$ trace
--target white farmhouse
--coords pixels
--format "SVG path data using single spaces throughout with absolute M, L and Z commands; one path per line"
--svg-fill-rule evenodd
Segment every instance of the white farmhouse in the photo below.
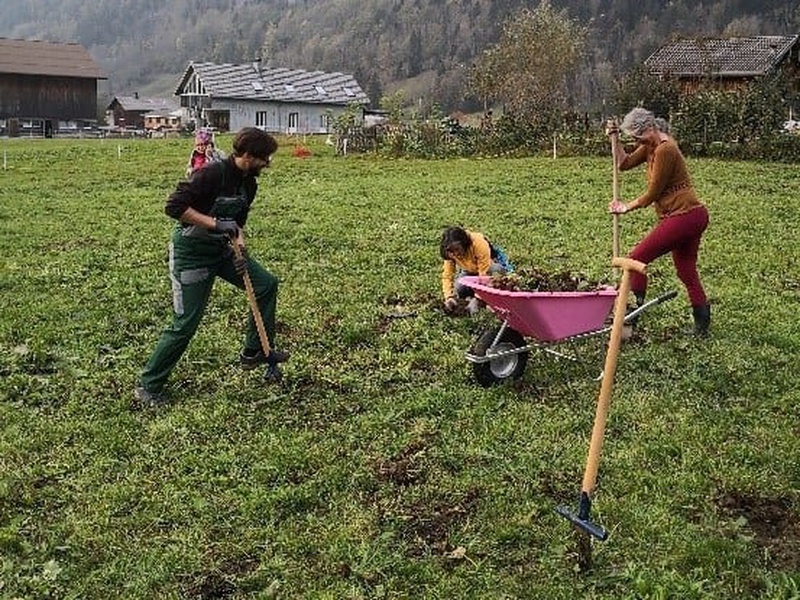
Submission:
M 363 107 L 369 103 L 369 99 L 352 75 L 335 72 L 310 71 L 282 68 L 262 68 L 260 61 L 245 64 L 217 64 L 205 62 L 190 62 L 175 91 L 189 119 L 195 119 L 199 124 L 223 131 L 237 131 L 243 127 L 254 126 L 272 133 L 300 134 L 329 132 L 331 121 L 353 104 Z

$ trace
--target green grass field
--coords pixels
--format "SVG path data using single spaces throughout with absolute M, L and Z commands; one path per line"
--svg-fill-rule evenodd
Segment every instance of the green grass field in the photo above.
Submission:
M 483 327 L 500 323 L 488 310 L 476 318 L 447 318 L 440 309 L 438 239 L 443 225 L 459 223 L 482 230 L 505 247 L 516 265 L 581 272 L 590 277 L 611 277 L 611 158 L 542 158 L 425 161 L 335 156 L 320 142 L 309 159 L 295 159 L 286 140 L 261 185 L 248 225 L 249 252 L 280 277 L 279 344 L 293 352 L 281 386 L 262 384 L 261 371 L 241 372 L 237 362 L 248 305 L 244 293 L 219 281 L 200 329 L 170 382 L 171 406 L 158 410 L 132 410 L 132 390 L 139 371 L 171 314 L 165 249 L 173 223 L 163 213 L 164 200 L 184 171 L 190 140 L 0 140 L 0 305 L 0 598 L 442 598 L 800 598 L 800 395 L 797 385 L 800 291 L 800 180 L 796 165 L 690 160 L 690 169 L 713 220 L 701 248 L 700 270 L 713 305 L 712 337 L 699 342 L 686 335 L 691 311 L 668 256 L 650 265 L 652 294 L 677 289 L 678 298 L 644 314 L 639 340 L 622 346 L 592 516 L 611 532 L 608 542 L 593 544 L 594 569 L 578 573 L 574 532 L 554 507 L 577 503 L 598 392 L 593 376 L 603 364 L 603 339 L 586 342 L 587 369 L 535 352 L 521 380 L 485 390 L 476 384 L 464 354 Z M 647 209 L 622 217 L 622 248 L 631 247 L 654 222 Z M 622 175 L 622 198 L 632 199 L 645 185 L 642 171 Z M 412 318 L 391 318 L 399 309 L 416 313 Z

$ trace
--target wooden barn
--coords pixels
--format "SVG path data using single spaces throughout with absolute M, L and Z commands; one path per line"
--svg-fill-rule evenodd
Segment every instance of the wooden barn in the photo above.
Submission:
M 790 81 L 800 82 L 800 36 L 761 36 L 715 39 L 682 39 L 671 42 L 661 47 L 645 60 L 645 65 L 651 74 L 676 79 L 685 93 L 692 93 L 701 89 L 736 90 L 760 78 L 780 71 L 784 72 Z
M 193 120 L 222 131 L 235 131 L 246 126 L 255 126 L 272 133 L 304 134 L 309 133 L 329 133 L 330 119 L 340 116 L 350 104 L 367 105 L 369 100 L 357 81 L 351 75 L 335 72 L 310 71 L 282 68 L 262 68 L 260 61 L 246 64 L 218 64 L 203 62 L 189 64 L 175 92 Z
M 181 123 L 179 102 L 176 98 L 161 98 L 141 97 L 137 92 L 130 96 L 116 96 L 109 104 L 106 110 L 106 120 L 109 126 L 141 130 L 156 129 L 160 127 L 179 127 Z
M 60 134 L 80 134 L 82 130 L 93 127 L 97 122 L 97 81 L 107 77 L 82 46 L 72 43 L 57 43 L 0 38 L 0 133 L 13 137 L 22 136 L 38 136 L 49 137 Z

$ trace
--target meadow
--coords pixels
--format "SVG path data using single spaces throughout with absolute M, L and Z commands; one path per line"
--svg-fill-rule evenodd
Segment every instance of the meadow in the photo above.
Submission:
M 650 265 L 651 293 L 679 290 L 678 298 L 645 313 L 638 338 L 622 346 L 592 515 L 611 535 L 593 546 L 593 569 L 577 569 L 574 531 L 554 507 L 577 502 L 599 389 L 590 372 L 603 364 L 603 339 L 587 345 L 588 369 L 534 352 L 521 379 L 488 389 L 477 385 L 463 355 L 483 328 L 499 322 L 488 310 L 473 318 L 448 318 L 441 309 L 438 241 L 442 226 L 458 223 L 481 230 L 505 247 L 515 264 L 611 278 L 611 158 L 507 158 L 429 161 L 334 155 L 324 143 L 306 140 L 312 156 L 297 159 L 287 138 L 261 183 L 248 225 L 248 251 L 279 277 L 279 345 L 293 352 L 280 386 L 262 383 L 260 370 L 242 372 L 237 363 L 247 310 L 245 293 L 218 281 L 201 327 L 170 381 L 170 406 L 144 411 L 131 404 L 137 375 L 170 317 L 171 297 L 165 248 L 173 224 L 163 211 L 164 200 L 182 176 L 191 144 L 188 140 L 0 140 L 0 598 L 187 598 L 504 598 L 800 599 L 800 398 L 797 375 L 800 295 L 800 180 L 797 164 L 688 160 L 697 188 L 712 216 L 701 250 L 700 269 L 713 306 L 712 336 L 701 341 L 689 336 L 691 311 L 668 256 Z M 631 247 L 651 226 L 655 216 L 646 209 L 622 217 L 622 249 Z M 622 198 L 631 200 L 645 185 L 639 170 L 621 176 Z

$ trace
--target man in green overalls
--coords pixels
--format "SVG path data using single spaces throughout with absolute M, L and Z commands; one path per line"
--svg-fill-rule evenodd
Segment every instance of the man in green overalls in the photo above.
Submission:
M 224 161 L 211 163 L 198 170 L 186 181 L 180 182 L 166 202 L 165 213 L 178 221 L 169 245 L 169 268 L 173 294 L 173 322 L 163 332 L 153 353 L 145 366 L 135 390 L 135 397 L 143 405 L 152 406 L 164 403 L 163 390 L 166 381 L 196 332 L 210 296 L 215 278 L 219 277 L 244 290 L 243 272 L 249 273 L 270 344 L 270 355 L 264 356 L 252 314 L 249 318 L 240 361 L 243 369 L 252 369 L 263 363 L 275 364 L 288 360 L 288 353 L 274 349 L 275 321 L 278 279 L 244 253 L 241 261 L 236 260 L 230 244 L 235 243 L 244 246 L 243 230 L 257 190 L 257 178 L 270 161 L 278 146 L 274 137 L 256 128 L 244 128 L 234 137 L 232 154 Z

